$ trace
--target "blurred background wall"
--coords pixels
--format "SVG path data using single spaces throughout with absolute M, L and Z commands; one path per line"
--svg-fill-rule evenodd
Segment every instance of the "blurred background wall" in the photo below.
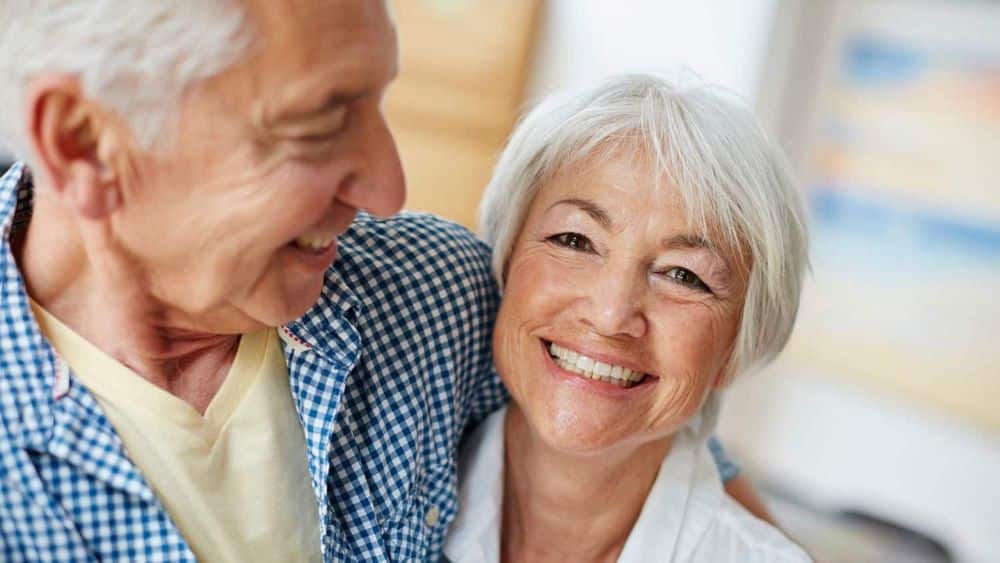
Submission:
M 673 72 L 685 66 L 710 81 L 730 87 L 750 100 L 755 98 L 776 0 L 704 0 L 697 2 L 670 0 L 504 0 L 397 0 L 392 3 L 398 22 L 401 47 L 401 76 L 387 98 L 388 117 L 396 133 L 408 180 L 410 208 L 438 212 L 472 228 L 475 223 L 475 209 L 496 157 L 517 117 L 538 98 L 558 89 L 583 85 L 611 73 L 633 70 Z
M 493 162 L 518 114 L 545 94 L 629 69 L 674 73 L 683 66 L 742 95 L 791 156 L 812 212 L 813 269 L 806 288 L 798 326 L 786 353 L 768 371 L 739 380 L 729 393 L 719 435 L 764 492 L 785 529 L 822 561 L 1000 561 L 1000 299 L 1000 81 L 1000 3 L 983 0 L 625 0 L 396 0 L 403 56 L 402 76 L 387 105 L 409 178 L 409 208 L 434 211 L 474 228 L 475 208 Z M 421 82 L 435 101 L 432 112 L 410 84 Z
M 1000 561 L 1000 407 L 1000 215 L 1000 3 L 913 0 L 780 2 L 758 99 L 758 112 L 792 154 L 812 209 L 812 271 L 794 337 L 781 361 L 765 374 L 734 387 L 722 434 L 767 474 L 769 480 L 802 501 L 831 512 L 846 512 L 908 529 L 936 542 L 943 554 L 962 561 Z M 833 544 L 845 545 L 850 560 L 882 560 L 860 530 L 835 540 L 830 527 L 821 530 Z M 915 560 L 914 552 L 898 560 Z

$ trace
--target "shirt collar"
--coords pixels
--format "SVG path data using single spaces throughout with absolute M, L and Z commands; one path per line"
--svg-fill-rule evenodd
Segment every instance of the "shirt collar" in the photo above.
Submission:
M 326 280 L 318 300 L 302 317 L 279 328 L 278 334 L 288 348 L 298 351 L 312 350 L 341 365 L 355 365 L 361 353 L 360 341 L 357 337 L 355 325 L 362 307 L 358 298 L 343 280 L 340 273 L 353 258 L 350 254 L 350 245 L 341 240 L 338 255 L 333 266 L 326 272 Z
M 502 513 L 504 446 L 504 423 L 507 411 L 506 406 L 487 418 L 468 436 L 459 459 L 460 509 L 449 531 L 444 548 L 444 553 L 449 560 L 458 563 L 477 561 L 492 562 L 500 560 L 500 532 Z
M 618 563 L 639 563 L 656 560 L 687 561 L 715 514 L 722 499 L 723 490 L 718 474 L 704 441 L 697 436 L 697 432 L 689 425 L 675 434 L 670 450 L 662 464 L 637 520 L 618 559 Z
M 724 494 L 717 472 L 698 430 L 690 424 L 677 433 L 619 558 L 619 563 L 637 563 L 662 560 L 686 560 L 683 554 L 690 553 L 708 526 Z M 468 438 L 460 457 L 460 510 L 447 537 L 444 552 L 448 559 L 457 563 L 476 562 L 494 562 L 500 560 L 500 530 L 502 519 L 504 444 L 504 419 L 508 409 L 504 408 L 488 417 Z
M 15 445 L 22 448 L 47 452 L 68 461 L 99 480 L 147 500 L 153 500 L 153 494 L 124 454 L 123 446 L 94 399 L 82 385 L 73 385 L 68 368 L 42 334 L 32 312 L 24 280 L 17 266 L 11 247 L 11 236 L 29 221 L 32 210 L 34 186 L 30 172 L 23 163 L 17 163 L 0 180 L 0 306 L 0 415 L 4 428 Z
M 0 397 L 4 397 L 0 413 L 11 436 L 22 447 L 32 445 L 40 447 L 49 440 L 54 422 L 53 401 L 65 395 L 68 381 L 65 366 L 60 365 L 54 352 L 43 337 L 31 313 L 24 281 L 15 261 L 11 245 L 11 236 L 25 224 L 30 216 L 33 202 L 33 188 L 30 173 L 23 163 L 15 163 L 0 180 L 0 233 L 2 237 L 0 248 L 0 337 L 3 348 L 0 358 Z

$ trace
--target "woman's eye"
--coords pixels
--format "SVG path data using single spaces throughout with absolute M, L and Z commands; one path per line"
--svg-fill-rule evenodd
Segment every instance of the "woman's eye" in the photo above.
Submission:
M 594 248 L 592 242 L 586 237 L 577 233 L 561 233 L 552 236 L 548 239 L 557 245 L 585 252 L 594 252 Z
M 679 267 L 673 267 L 665 272 L 665 275 L 672 280 L 682 285 L 703 291 L 710 292 L 710 288 L 695 274 L 691 271 L 685 268 Z

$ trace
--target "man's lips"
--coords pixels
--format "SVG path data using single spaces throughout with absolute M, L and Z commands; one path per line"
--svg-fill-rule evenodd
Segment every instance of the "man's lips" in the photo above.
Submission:
M 309 271 L 325 271 L 333 262 L 337 255 L 338 247 L 338 241 L 335 236 L 325 247 L 320 248 L 302 247 L 294 242 L 287 244 L 286 248 L 295 259 L 296 262 L 305 265 Z

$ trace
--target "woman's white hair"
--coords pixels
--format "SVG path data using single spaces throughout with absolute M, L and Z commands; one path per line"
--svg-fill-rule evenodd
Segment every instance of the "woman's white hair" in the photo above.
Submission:
M 787 343 L 797 313 L 803 274 L 808 265 L 805 211 L 781 150 L 770 140 L 746 108 L 721 89 L 702 85 L 682 86 L 653 75 L 630 74 L 613 77 L 593 87 L 545 100 L 522 119 L 501 156 L 480 207 L 481 236 L 494 248 L 493 269 L 501 285 L 508 260 L 536 191 L 562 169 L 591 157 L 610 154 L 623 145 L 640 150 L 679 191 L 697 233 L 729 253 L 734 262 L 748 264 L 747 292 L 739 331 L 726 374 L 727 383 L 738 373 L 758 368 L 773 359 Z
M 149 149 L 164 135 L 162 129 L 186 87 L 195 82 L 216 75 L 237 61 L 250 42 L 242 7 L 234 0 L 133 1 L 129 0 L 1 0 L 0 5 L 0 141 L 20 157 L 27 157 L 29 147 L 25 123 L 25 87 L 32 76 L 44 72 L 61 72 L 78 76 L 85 96 L 99 102 L 129 124 L 140 146 Z

